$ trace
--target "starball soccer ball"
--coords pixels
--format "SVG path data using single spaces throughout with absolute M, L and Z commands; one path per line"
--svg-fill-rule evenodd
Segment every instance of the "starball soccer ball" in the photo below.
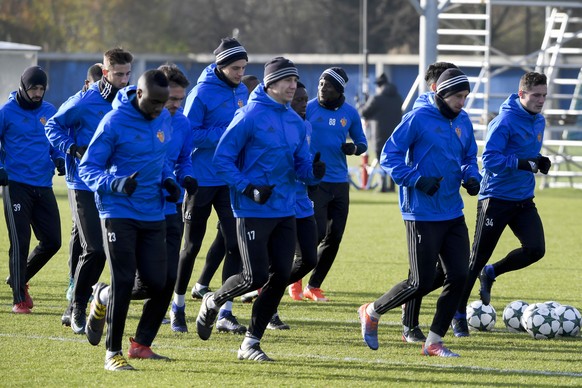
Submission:
M 541 307 L 545 307 L 548 308 L 548 307 L 545 303 L 537 302 L 539 303 L 534 303 L 527 306 L 523 312 L 521 319 L 521 323 L 522 327 L 526 328 L 526 322 L 533 312 L 535 310 Z
M 471 302 L 466 309 L 468 326 L 470 330 L 485 331 L 490 331 L 494 326 L 496 322 L 496 312 L 492 305 L 485 305 L 479 300 Z
M 556 314 L 560 322 L 560 325 L 558 333 L 559 336 L 564 336 L 573 337 L 577 336 L 580 332 L 580 328 L 582 319 L 580 312 L 574 307 L 569 305 L 561 305 L 555 309 Z
M 521 323 L 521 318 L 525 309 L 530 305 L 526 302 L 521 300 L 517 300 L 508 304 L 505 308 L 503 312 L 503 320 L 508 331 L 516 333 L 525 331 L 525 329 Z
M 525 330 L 535 339 L 548 339 L 553 338 L 559 333 L 560 323 L 558 316 L 554 310 L 544 306 L 533 310 L 530 316 L 526 320 Z

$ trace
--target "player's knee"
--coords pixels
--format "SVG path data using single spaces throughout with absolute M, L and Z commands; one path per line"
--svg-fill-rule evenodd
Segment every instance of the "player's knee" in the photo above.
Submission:
M 531 263 L 537 262 L 539 260 L 545 255 L 545 248 L 544 246 L 540 246 L 538 247 L 528 247 L 524 248 L 524 251 L 530 259 Z

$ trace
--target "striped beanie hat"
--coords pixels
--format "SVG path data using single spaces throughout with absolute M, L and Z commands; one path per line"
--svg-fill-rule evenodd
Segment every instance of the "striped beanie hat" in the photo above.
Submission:
M 224 67 L 237 60 L 244 59 L 248 61 L 248 57 L 247 53 L 245 49 L 235 38 L 231 38 L 227 37 L 222 39 L 220 44 L 214 51 L 216 58 L 216 63 L 219 68 Z
M 470 92 L 470 85 L 467 76 L 460 70 L 455 68 L 451 68 L 444 71 L 438 79 L 436 85 L 436 94 L 442 98 L 446 98 L 452 95 L 461 91 L 466 90 Z
M 332 83 L 336 90 L 340 93 L 344 93 L 345 86 L 348 81 L 348 77 L 346 73 L 342 68 L 338 67 L 334 67 L 326 69 L 321 75 L 319 79 L 324 79 Z
M 265 64 L 263 81 L 266 89 L 270 85 L 282 79 L 292 76 L 299 77 L 298 71 L 293 62 L 283 57 L 275 57 Z

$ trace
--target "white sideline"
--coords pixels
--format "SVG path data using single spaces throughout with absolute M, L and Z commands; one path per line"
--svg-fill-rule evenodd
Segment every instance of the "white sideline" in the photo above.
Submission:
M 467 365 L 430 364 L 426 364 L 421 367 L 428 368 L 455 369 L 465 369 L 477 372 L 491 372 L 503 374 L 525 374 L 545 376 L 562 376 L 567 377 L 582 378 L 582 373 L 572 372 L 549 371 L 520 369 L 513 369 L 485 367 L 480 367 Z M 319 355 L 307 354 L 295 354 L 293 358 L 303 359 L 307 358 L 325 361 L 367 363 L 376 365 L 379 364 L 391 366 L 408 366 L 410 363 L 396 361 L 379 358 L 332 357 Z M 16 337 L 24 339 L 37 339 L 67 342 L 86 342 L 85 337 L 75 338 L 70 338 L 50 336 L 28 335 L 22 335 L 10 333 L 0 333 L 0 337 Z M 192 351 L 193 350 L 214 350 L 210 347 L 198 348 L 178 346 L 167 346 L 156 346 L 156 348 L 162 349 L 175 349 Z M 289 354 L 279 354 L 276 352 L 268 352 L 275 357 L 279 356 L 289 358 Z M 231 353 L 236 353 L 237 350 L 232 350 Z M 415 364 L 417 367 L 422 365 Z

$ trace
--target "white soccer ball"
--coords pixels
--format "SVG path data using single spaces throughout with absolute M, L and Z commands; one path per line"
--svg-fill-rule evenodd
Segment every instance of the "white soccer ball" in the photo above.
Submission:
M 521 324 L 525 329 L 527 319 L 530 317 L 534 310 L 541 307 L 549 307 L 544 303 L 533 303 L 526 307 L 524 311 L 523 312 L 521 319 Z
M 492 305 L 485 305 L 479 300 L 470 303 L 466 308 L 468 328 L 471 330 L 486 331 L 490 331 L 494 327 L 496 320 L 496 312 Z
M 556 311 L 545 306 L 534 309 L 531 315 L 527 318 L 525 328 L 528 333 L 535 339 L 548 339 L 553 338 L 558 334 L 560 326 L 560 322 Z
M 547 301 L 543 303 L 545 304 L 551 309 L 555 309 L 562 305 L 561 304 L 555 301 Z
M 528 303 L 521 300 L 517 300 L 508 304 L 505 308 L 503 312 L 503 320 L 508 331 L 516 333 L 525 331 L 525 329 L 521 323 L 521 318 L 525 309 L 530 305 Z
M 573 337 L 577 336 L 580 332 L 582 317 L 579 311 L 575 307 L 568 305 L 561 305 L 555 309 L 556 314 L 560 322 L 560 325 L 558 333 L 559 336 L 564 336 Z

